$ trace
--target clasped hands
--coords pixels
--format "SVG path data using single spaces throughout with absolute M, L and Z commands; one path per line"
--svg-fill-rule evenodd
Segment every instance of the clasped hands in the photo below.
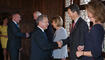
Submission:
M 84 46 L 79 45 L 77 48 L 78 52 L 77 50 L 76 55 L 78 57 L 82 57 L 80 56 L 84 55 L 83 49 L 84 51 Z M 61 48 L 63 44 L 63 41 L 57 41 L 58 47 Z
M 78 57 L 82 57 L 80 56 L 84 55 L 83 49 L 84 51 L 84 46 L 79 45 L 77 48 L 78 52 L 77 50 L 76 55 Z M 61 48 L 63 44 L 63 41 L 57 41 L 58 47 Z
M 78 52 L 77 50 L 76 55 L 78 57 L 82 57 L 80 56 L 84 55 L 83 49 L 84 51 L 84 46 L 78 46 L 77 48 Z

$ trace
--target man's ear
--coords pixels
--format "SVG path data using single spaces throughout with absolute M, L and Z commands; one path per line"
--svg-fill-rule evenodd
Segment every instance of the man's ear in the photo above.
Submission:
M 42 23 L 40 22 L 39 22 L 38 25 Z
M 41 25 L 42 23 L 42 21 L 39 21 L 38 25 Z

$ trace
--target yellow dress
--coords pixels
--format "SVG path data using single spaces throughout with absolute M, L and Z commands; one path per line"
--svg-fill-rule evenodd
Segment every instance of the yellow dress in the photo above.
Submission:
M 8 38 L 6 37 L 0 37 L 2 48 L 7 48 L 7 44 Z M 0 35 L 3 35 L 7 36 L 7 26 L 0 26 Z

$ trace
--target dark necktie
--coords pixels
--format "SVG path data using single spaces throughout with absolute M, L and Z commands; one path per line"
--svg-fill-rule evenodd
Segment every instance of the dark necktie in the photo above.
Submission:
M 74 29 L 75 25 L 75 21 L 72 25 L 72 29 Z
M 19 25 L 17 24 L 16 25 L 19 29 Z
M 45 32 L 43 32 L 45 38 L 47 41 L 47 36 Z

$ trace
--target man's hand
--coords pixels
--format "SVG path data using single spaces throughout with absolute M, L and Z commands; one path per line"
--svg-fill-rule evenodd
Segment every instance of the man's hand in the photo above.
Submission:
M 29 33 L 26 33 L 26 38 L 29 38 L 30 34 L 29 36 Z
M 61 48 L 63 44 L 62 45 L 62 41 L 57 41 L 58 47 L 60 47 Z
M 80 57 L 85 54 L 84 53 L 83 51 L 77 51 L 76 54 L 77 57 Z

